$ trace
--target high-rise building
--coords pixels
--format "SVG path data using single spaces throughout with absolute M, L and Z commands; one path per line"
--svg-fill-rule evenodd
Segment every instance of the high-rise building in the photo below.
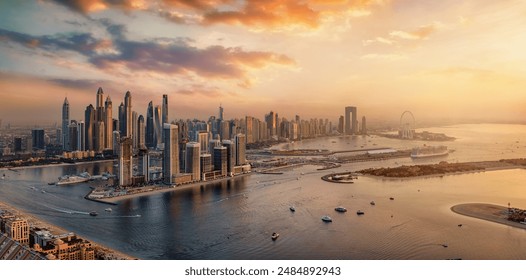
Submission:
M 113 130 L 114 132 L 113 123 L 112 106 L 112 102 L 110 96 L 107 96 L 105 103 L 105 130 L 106 128 L 105 135 L 105 149 L 109 149 L 109 150 L 113 149 Z
M 154 118 L 155 126 L 154 124 L 155 132 L 155 138 L 154 136 L 155 142 L 155 148 L 162 148 L 162 147 L 161 143 L 165 140 L 162 139 L 162 132 L 163 128 L 162 119 L 162 114 L 161 107 L 159 106 L 155 106 L 154 111 Z
M 224 120 L 224 113 L 223 108 L 220 103 L 219 110 L 219 114 L 218 118 L 220 121 Z
M 185 173 L 188 173 L 192 174 L 192 180 L 197 181 L 195 180 L 200 180 L 201 176 L 200 165 L 200 144 L 196 142 L 190 142 L 186 144 L 186 152 L 185 169 Z
M 86 150 L 85 141 L 85 123 L 82 121 L 78 121 L 77 124 L 77 147 L 79 151 L 84 151 Z
M 367 133 L 366 121 L 366 117 L 364 115 L 362 118 L 362 128 L 361 133 L 362 135 L 366 135 Z
M 201 180 L 206 180 L 205 172 L 206 173 L 211 172 L 213 169 L 213 164 L 211 154 L 207 153 L 200 155 L 200 164 L 201 176 L 202 174 Z
M 246 138 L 247 143 L 253 143 L 255 142 L 253 132 L 253 122 L 254 118 L 250 116 L 246 116 L 245 119 L 245 125 L 246 127 L 245 132 L 247 137 Z
M 346 135 L 357 134 L 358 130 L 357 127 L 357 109 L 356 107 L 348 106 L 350 107 L 345 107 L 345 133 Z M 351 117 L 351 113 L 352 115 L 352 120 Z
M 92 104 L 90 104 L 90 105 L 86 107 L 85 114 L 85 150 L 94 150 L 94 141 L 95 115 L 95 110 Z
M 230 123 L 227 121 L 222 120 L 220 124 L 220 139 L 223 140 L 229 140 L 230 138 Z
M 18 242 L 24 245 L 29 245 L 29 226 L 27 220 L 16 217 L 14 218 L 7 219 L 4 223 L 5 230 L 6 232 L 8 237 L 9 237 L 13 240 Z
M 66 96 L 63 103 L 62 112 L 62 139 L 63 149 L 66 150 L 70 150 L 69 143 L 69 128 L 68 130 L 70 114 L 69 109 L 69 103 Z
M 71 151 L 75 151 L 79 150 L 78 143 L 78 129 L 77 122 L 73 120 L 70 123 L 69 127 L 68 125 L 69 133 L 69 137 L 70 149 Z
M 164 141 L 163 164 L 163 176 L 165 184 L 175 184 L 175 176 L 179 171 L 179 159 L 178 136 L 178 129 L 177 125 L 169 124 L 164 124 L 164 133 L 165 137 Z
M 206 153 L 208 152 L 209 144 L 209 133 L 206 131 L 199 131 L 195 134 L 197 134 L 197 142 L 199 142 L 201 147 L 201 153 Z
M 233 174 L 235 163 L 236 163 L 235 148 L 233 141 L 229 140 L 223 140 L 222 143 L 225 148 L 227 153 L 226 157 L 227 171 L 227 175 L 232 176 Z
M 124 137 L 126 136 L 126 122 L 125 124 L 126 114 L 124 104 L 122 101 L 118 108 L 118 112 L 119 128 L 120 135 Z
M 161 122 L 164 127 L 164 124 L 169 123 L 168 108 L 168 95 L 166 94 L 163 95 L 162 104 L 162 117 Z M 162 136 L 164 142 L 164 134 Z M 164 129 L 163 132 L 164 133 Z
M 220 172 L 222 176 L 226 176 L 227 174 L 227 157 L 228 155 L 227 148 L 222 146 L 215 146 L 213 150 L 213 158 L 214 170 L 220 171 Z
M 145 121 L 143 115 L 141 115 L 138 117 L 137 126 L 137 130 L 136 128 L 137 134 L 137 145 L 138 149 L 144 149 L 146 148 L 145 141 L 145 134 L 146 130 Z
M 276 114 L 272 111 L 264 117 L 267 124 L 267 128 L 269 136 L 271 137 L 276 135 L 277 119 L 277 114 Z
M 104 142 L 105 140 L 104 135 L 105 131 L 104 122 L 102 121 L 97 121 L 95 124 L 94 131 L 93 136 L 94 134 L 93 145 L 93 150 L 96 152 L 102 152 L 104 148 Z
M 113 153 L 114 155 L 118 155 L 120 151 L 120 132 L 118 130 L 114 130 L 116 131 L 113 131 Z
M 132 106 L 132 99 L 130 91 L 127 91 L 125 95 L 124 106 L 124 118 L 125 126 L 124 124 L 125 131 L 124 136 L 129 137 L 133 136 Z
M 119 151 L 118 155 L 119 161 L 119 186 L 128 186 L 132 184 L 133 166 L 132 168 L 133 158 L 132 159 L 133 152 L 132 145 L 133 145 L 131 137 L 122 137 L 119 144 Z
M 138 170 L 141 176 L 144 176 L 144 181 L 149 183 L 150 179 L 150 175 L 149 171 L 150 163 L 150 158 L 149 153 L 147 149 L 144 148 L 139 150 L 138 157 Z
M 155 129 L 154 114 L 154 110 L 153 103 L 151 100 L 148 104 L 146 116 L 146 127 L 145 138 L 146 146 L 151 149 L 155 148 L 156 147 L 155 138 Z
M 15 153 L 22 152 L 23 150 L 23 146 L 22 144 L 23 142 L 21 137 L 15 137 L 14 140 L 14 151 Z
M 133 111 L 132 114 L 132 136 L 133 146 L 134 150 L 137 150 L 138 148 L 139 137 L 137 129 L 138 129 L 138 113 L 135 111 Z
M 216 139 L 213 139 L 208 142 L 208 152 L 212 157 L 212 165 L 214 162 L 214 148 L 217 147 L 221 147 L 221 141 Z
M 343 134 L 344 130 L 344 116 L 340 116 L 338 120 L 338 126 L 337 131 L 341 134 Z
M 237 134 L 235 138 L 235 142 L 236 166 L 240 166 L 245 164 L 246 162 L 246 152 L 245 154 L 246 146 L 245 135 L 243 134 Z
M 38 129 L 32 129 L 32 148 L 35 149 L 45 149 L 45 139 L 44 141 L 45 136 L 44 129 L 40 128 L 36 128 Z M 68 131 L 68 135 L 69 137 L 69 133 Z M 66 140 L 69 141 L 69 139 Z M 68 129 L 69 131 L 69 126 Z
M 97 110 L 104 107 L 103 98 L 104 92 L 103 94 L 103 90 L 100 86 L 97 91 L 96 100 L 96 108 Z

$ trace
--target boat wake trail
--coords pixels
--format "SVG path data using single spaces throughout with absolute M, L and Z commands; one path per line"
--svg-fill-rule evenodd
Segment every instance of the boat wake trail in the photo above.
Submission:
M 397 225 L 392 226 L 390 229 L 391 230 L 395 229 L 401 226 L 403 226 L 408 223 L 412 221 L 411 219 L 409 220 L 404 222 Z

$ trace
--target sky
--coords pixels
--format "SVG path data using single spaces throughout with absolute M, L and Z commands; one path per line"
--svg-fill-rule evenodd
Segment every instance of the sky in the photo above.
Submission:
M 163 94 L 168 94 L 170 119 L 205 118 L 218 114 L 218 106 L 223 105 L 226 119 L 253 116 L 261 119 L 271 110 L 288 119 L 297 114 L 304 118 L 327 118 L 333 122 L 344 113 L 344 106 L 357 106 L 359 118 L 366 115 L 369 126 L 376 121 L 398 121 L 403 111 L 410 110 L 418 121 L 477 121 L 526 122 L 526 2 L 518 0 L 304 0 L 163 0 L 159 1 L 119 0 L 42 0 L 38 1 L 0 1 L 0 118 L 5 123 L 34 124 L 60 122 L 62 104 L 66 96 L 71 106 L 71 118 L 81 120 L 87 105 L 95 103 L 96 91 L 100 86 L 113 101 L 114 115 L 126 92 L 131 91 L 133 109 L 144 116 L 149 101 L 160 106 Z

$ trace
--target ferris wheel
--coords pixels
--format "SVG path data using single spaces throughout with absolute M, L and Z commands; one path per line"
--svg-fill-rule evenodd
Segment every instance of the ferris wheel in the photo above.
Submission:
M 409 111 L 404 111 L 401 116 L 400 119 L 400 123 L 399 136 L 403 139 L 413 139 L 414 135 L 415 121 L 414 115 Z

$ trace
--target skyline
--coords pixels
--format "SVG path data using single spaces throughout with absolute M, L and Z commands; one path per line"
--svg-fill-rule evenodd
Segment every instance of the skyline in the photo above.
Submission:
M 366 115 L 369 123 L 379 120 L 397 120 L 403 111 L 411 110 L 418 120 L 463 119 L 525 122 L 526 116 L 526 100 L 523 96 L 526 54 L 522 51 L 525 41 L 521 33 L 526 22 L 523 16 L 526 4 L 519 1 L 437 1 L 264 1 L 160 1 L 152 4 L 140 1 L 100 1 L 43 1 L 8 4 L 0 2 L 0 96 L 4 101 L 0 106 L 4 123 L 60 122 L 60 105 L 67 95 L 71 108 L 71 119 L 81 119 L 86 104 L 95 104 L 94 96 L 100 86 L 117 106 L 128 89 L 134 96 L 134 111 L 145 116 L 149 100 L 161 106 L 163 93 L 170 99 L 170 119 L 206 118 L 216 114 L 220 103 L 225 109 L 225 118 L 259 117 L 272 110 L 287 118 L 297 114 L 305 118 L 327 118 L 334 122 L 344 113 L 344 106 L 360 107 L 359 117 Z

